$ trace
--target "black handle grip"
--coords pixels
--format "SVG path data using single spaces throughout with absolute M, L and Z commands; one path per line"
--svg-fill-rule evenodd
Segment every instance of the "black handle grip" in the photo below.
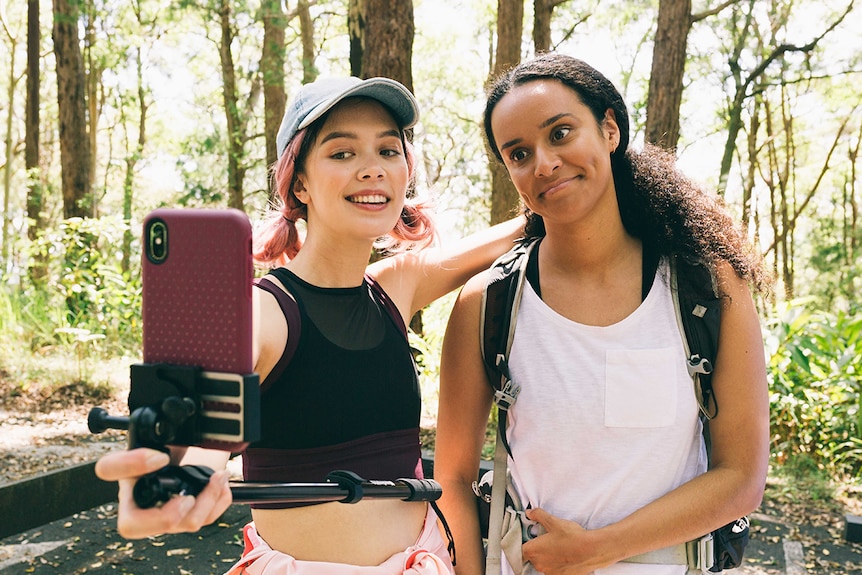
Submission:
M 168 466 L 138 479 L 133 490 L 133 496 L 136 503 L 142 509 L 150 508 L 167 501 L 175 495 L 188 495 L 197 496 L 206 486 L 213 472 L 210 467 L 195 465 L 186 466 Z

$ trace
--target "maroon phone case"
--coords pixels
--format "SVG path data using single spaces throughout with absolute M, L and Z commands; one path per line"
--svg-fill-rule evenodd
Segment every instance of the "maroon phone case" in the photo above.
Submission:
M 143 359 L 145 363 L 164 363 L 198 366 L 207 371 L 249 374 L 253 369 L 252 344 L 252 290 L 253 268 L 251 252 L 251 225 L 246 214 L 236 209 L 183 209 L 161 208 L 153 211 L 145 218 L 142 270 L 143 284 Z M 164 259 L 153 258 L 148 241 L 148 231 L 154 222 L 163 222 L 167 232 Z

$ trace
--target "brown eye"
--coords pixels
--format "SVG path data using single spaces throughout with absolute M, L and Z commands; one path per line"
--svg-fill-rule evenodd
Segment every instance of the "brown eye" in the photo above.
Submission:
M 559 127 L 552 132 L 551 137 L 551 141 L 555 142 L 563 139 L 570 133 L 571 129 L 567 127 Z

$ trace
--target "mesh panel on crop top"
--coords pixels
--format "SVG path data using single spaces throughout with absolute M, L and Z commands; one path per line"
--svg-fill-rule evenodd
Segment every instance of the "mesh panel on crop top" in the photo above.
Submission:
M 301 304 L 309 318 L 323 336 L 332 343 L 347 350 L 367 350 L 378 346 L 383 339 L 387 322 L 391 323 L 386 312 L 376 300 L 369 296 L 369 287 L 364 281 L 360 286 L 349 288 L 321 288 L 308 283 L 285 269 L 279 268 L 273 272 Z

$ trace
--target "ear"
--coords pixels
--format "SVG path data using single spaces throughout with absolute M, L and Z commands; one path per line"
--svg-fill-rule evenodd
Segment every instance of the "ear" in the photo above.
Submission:
M 298 173 L 295 178 L 293 184 L 292 191 L 297 200 L 304 204 L 308 204 L 308 193 L 303 173 Z
M 609 153 L 613 153 L 616 150 L 620 143 L 620 134 L 619 127 L 616 121 L 614 110 L 610 108 L 606 110 L 602 125 L 602 129 L 609 146 Z

